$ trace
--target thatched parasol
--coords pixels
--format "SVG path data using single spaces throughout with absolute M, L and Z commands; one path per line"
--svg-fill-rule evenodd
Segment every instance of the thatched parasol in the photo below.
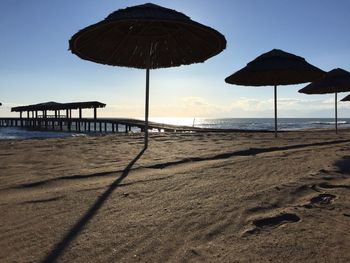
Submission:
M 300 93 L 311 94 L 320 94 L 335 93 L 335 128 L 337 133 L 338 128 L 337 121 L 338 118 L 337 113 L 337 93 L 350 91 L 350 72 L 339 68 L 331 70 L 327 73 L 321 78 L 311 83 L 302 89 L 299 90 Z
M 203 25 L 192 20 L 187 16 L 179 12 L 149 3 L 147 4 L 121 9 L 112 13 L 104 20 L 81 30 L 72 37 L 69 43 L 71 51 L 82 59 L 89 60 L 98 63 L 110 65 L 146 69 L 145 137 L 145 148 L 148 144 L 148 118 L 149 84 L 149 69 L 172 67 L 202 62 L 224 50 L 226 46 L 226 41 L 223 35 L 211 28 Z
M 274 49 L 269 52 L 263 54 L 247 64 L 247 66 L 236 72 L 225 79 L 225 83 L 248 86 L 265 86 L 274 85 L 275 125 L 275 137 L 277 137 L 277 85 L 285 85 L 298 84 L 312 81 L 322 76 L 324 72 L 318 68 L 310 64 L 303 58 L 277 49 Z
M 350 101 L 350 94 L 348 95 L 341 100 L 342 101 Z

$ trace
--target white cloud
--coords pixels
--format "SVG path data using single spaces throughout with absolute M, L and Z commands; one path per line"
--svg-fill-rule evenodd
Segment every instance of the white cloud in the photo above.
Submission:
M 234 118 L 273 117 L 274 101 L 272 98 L 266 99 L 259 99 L 242 97 L 235 99 L 228 103 L 224 104 L 211 102 L 210 100 L 203 97 L 195 96 L 190 96 L 186 97 L 182 97 L 174 102 L 170 103 L 150 103 L 150 117 L 204 117 L 221 118 L 230 117 Z M 307 98 L 303 99 L 286 97 L 278 99 L 278 115 L 281 117 L 332 117 L 334 110 L 334 99 L 330 98 L 318 99 Z M 118 105 L 109 105 L 104 109 L 100 109 L 101 116 L 112 117 L 138 117 L 142 118 L 144 115 L 144 104 L 120 104 Z M 350 111 L 350 106 L 345 103 L 338 103 L 338 110 Z
M 264 99 L 249 98 L 243 97 L 237 98 L 225 103 L 213 102 L 208 98 L 196 96 L 187 96 L 174 100 L 170 103 L 163 102 L 153 103 L 150 104 L 150 117 L 202 117 L 223 118 L 227 117 L 236 118 L 273 117 L 274 102 L 272 98 Z M 334 113 L 334 98 L 330 97 L 326 97 L 323 99 L 313 99 L 311 95 L 304 98 L 294 98 L 286 97 L 278 99 L 278 117 L 332 117 Z M 119 104 L 108 104 L 106 108 L 98 109 L 98 116 L 105 117 L 135 117 L 142 118 L 144 115 L 144 103 L 137 103 L 123 102 Z M 4 103 L 0 110 L 0 116 L 18 116 L 18 113 L 11 113 L 11 108 L 23 104 L 13 103 Z M 338 102 L 338 108 L 341 116 L 347 117 L 350 116 L 350 107 L 349 103 Z M 84 110 L 83 115 L 87 117 L 92 117 L 92 110 Z
M 0 105 L 0 117 L 17 117 L 20 115 L 18 114 L 19 113 L 11 112 L 11 108 L 19 106 L 24 105 L 24 104 L 8 102 L 3 102 L 1 107 Z

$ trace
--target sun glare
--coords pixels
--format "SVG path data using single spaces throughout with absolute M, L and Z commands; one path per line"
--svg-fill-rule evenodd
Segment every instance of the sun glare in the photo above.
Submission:
M 153 117 L 155 118 L 150 118 L 151 121 L 160 123 L 176 125 L 191 126 L 195 126 L 196 124 L 196 120 L 199 121 L 199 119 L 188 117 L 184 118 L 176 117 Z

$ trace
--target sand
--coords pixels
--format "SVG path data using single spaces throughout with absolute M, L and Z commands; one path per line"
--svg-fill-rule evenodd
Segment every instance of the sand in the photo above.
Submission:
M 142 153 L 142 137 L 138 135 L 115 135 L 38 140 L 22 140 L 0 141 L 0 262 L 240 262 L 350 262 L 350 131 L 343 130 L 337 135 L 331 131 L 284 132 L 275 140 L 272 133 L 223 133 L 151 134 L 149 149 Z M 131 162 L 140 156 L 136 163 Z

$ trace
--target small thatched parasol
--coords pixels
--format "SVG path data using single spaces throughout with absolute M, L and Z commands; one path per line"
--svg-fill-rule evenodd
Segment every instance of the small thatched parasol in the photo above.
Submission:
M 109 15 L 105 20 L 85 28 L 74 35 L 69 42 L 71 51 L 82 59 L 89 60 L 98 63 L 110 65 L 146 69 L 146 94 L 145 117 L 145 148 L 148 144 L 148 118 L 149 84 L 149 70 L 153 69 L 171 67 L 196 63 L 203 62 L 209 58 L 218 54 L 226 47 L 226 41 L 223 35 L 211 28 L 203 25 L 192 20 L 187 16 L 179 12 L 150 3 L 118 10 Z
M 342 101 L 350 101 L 350 94 L 348 95 L 341 100 Z
M 325 75 L 321 78 L 311 83 L 302 89 L 299 90 L 300 93 L 311 94 L 320 94 L 335 93 L 335 128 L 337 133 L 338 128 L 337 121 L 338 118 L 337 113 L 337 93 L 350 91 L 350 72 L 339 68 L 330 71 Z
M 263 54 L 247 64 L 247 66 L 236 72 L 225 79 L 225 83 L 248 86 L 267 86 L 274 85 L 275 125 L 275 135 L 277 138 L 277 85 L 285 85 L 298 84 L 312 81 L 322 76 L 324 72 L 318 68 L 310 64 L 303 58 L 277 49 L 274 49 L 269 52 Z

